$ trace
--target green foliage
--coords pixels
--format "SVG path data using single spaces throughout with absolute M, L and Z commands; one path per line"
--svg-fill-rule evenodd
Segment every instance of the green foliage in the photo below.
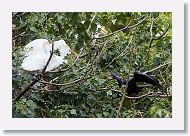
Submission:
M 51 118 L 113 118 L 117 117 L 118 110 L 122 99 L 122 92 L 126 87 L 119 88 L 116 80 L 109 80 L 110 72 L 118 72 L 123 78 L 128 79 L 128 71 L 131 78 L 134 71 L 139 70 L 143 72 L 151 70 L 161 65 L 164 65 L 149 73 L 158 79 L 164 88 L 168 92 L 169 96 L 155 96 L 148 95 L 138 99 L 125 98 L 120 111 L 120 117 L 127 118 L 137 117 L 160 118 L 172 117 L 172 101 L 171 97 L 172 93 L 172 66 L 170 62 L 172 59 L 172 28 L 171 30 L 172 17 L 172 13 L 153 13 L 125 12 L 127 13 L 118 12 L 114 13 L 110 12 L 101 12 L 93 13 L 89 12 L 47 13 L 31 13 L 25 12 L 23 13 L 17 13 L 13 15 L 13 43 L 12 66 L 13 100 L 22 92 L 23 88 L 29 84 L 34 77 L 29 74 L 22 74 L 20 68 L 23 58 L 22 51 L 24 46 L 31 41 L 35 39 L 44 38 L 50 41 L 55 41 L 61 39 L 65 40 L 72 50 L 79 54 L 82 48 L 84 48 L 82 55 L 71 68 L 66 71 L 58 73 L 46 73 L 44 80 L 49 81 L 56 78 L 53 83 L 61 84 L 70 83 L 81 78 L 90 77 L 79 82 L 68 85 L 57 86 L 48 84 L 37 84 L 25 95 L 18 101 L 13 103 L 13 117 L 32 118 L 30 117 L 40 118 L 44 117 Z M 68 61 L 68 65 L 65 64 L 61 65 L 60 70 L 63 70 L 74 63 L 76 56 L 67 56 Z M 165 35 L 157 40 L 153 41 L 150 48 L 151 38 L 150 28 L 153 19 L 152 34 L 156 39 L 165 32 L 170 24 L 169 29 Z M 160 91 L 156 88 L 145 88 L 139 96 L 143 95 L 149 92 L 155 92 Z M 95 36 L 105 36 L 115 32 L 117 33 L 105 38 L 95 39 L 91 39 Z M 119 30 L 126 27 L 130 22 L 130 26 L 140 23 L 137 26 L 120 31 Z

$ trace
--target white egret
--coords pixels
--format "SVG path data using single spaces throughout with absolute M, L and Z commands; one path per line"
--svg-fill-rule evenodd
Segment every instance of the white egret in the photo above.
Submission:
M 30 72 L 41 71 L 44 67 L 49 59 L 52 47 L 52 44 L 49 43 L 48 40 L 44 39 L 36 39 L 27 44 L 24 49 L 24 57 L 25 57 L 21 65 L 21 68 L 25 70 Z M 72 50 L 70 48 L 65 42 L 64 40 L 54 41 L 54 51 L 58 51 L 59 53 L 59 55 L 58 55 L 54 53 L 51 59 L 49 64 L 46 69 L 46 71 L 51 71 L 59 67 L 61 64 L 66 63 L 67 63 L 67 60 L 63 58 L 67 55 L 70 54 L 71 54 Z

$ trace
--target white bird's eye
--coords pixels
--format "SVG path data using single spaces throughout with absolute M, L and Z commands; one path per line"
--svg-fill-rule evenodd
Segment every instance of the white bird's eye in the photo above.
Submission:
M 54 54 L 60 56 L 60 52 L 59 49 L 55 49 L 57 50 L 54 50 Z

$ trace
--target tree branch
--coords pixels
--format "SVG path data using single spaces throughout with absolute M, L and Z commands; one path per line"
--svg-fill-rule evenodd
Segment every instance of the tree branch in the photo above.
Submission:
M 126 97 L 125 93 L 128 87 L 128 83 L 130 78 L 130 74 L 132 66 L 133 55 L 133 51 L 134 51 L 132 48 L 132 54 L 130 63 L 129 68 L 128 77 L 127 77 L 125 89 L 123 89 L 122 94 L 123 94 L 122 99 L 120 103 L 119 110 L 118 108 L 116 117 L 119 118 L 121 114 L 121 110 L 123 106 L 123 103 Z
M 94 20 L 97 14 L 97 12 L 95 12 L 93 17 L 92 18 L 87 30 L 88 33 L 91 27 L 92 23 Z
M 143 19 L 137 23 L 133 25 L 128 27 L 130 29 L 135 27 L 139 25 L 147 19 L 149 15 L 145 17 Z
M 154 40 L 158 40 L 164 36 L 168 31 L 170 27 L 170 24 L 168 27 L 166 31 L 160 36 L 156 38 L 155 37 L 154 35 L 153 37 L 153 30 L 152 30 L 154 23 L 154 18 L 153 20 L 152 15 L 151 13 L 151 18 L 150 31 L 150 40 L 149 47 L 147 48 L 149 48 L 146 53 L 145 58 L 144 56 L 144 60 L 149 59 L 147 57 L 149 56 L 150 48 L 151 48 Z M 142 62 L 139 66 L 139 71 L 141 66 L 142 67 L 144 63 L 144 61 L 142 61 Z
M 93 37 L 93 41 L 95 39 L 103 39 L 113 35 L 117 33 L 125 30 L 129 28 L 129 24 L 130 25 L 132 21 L 130 21 L 127 25 L 127 26 L 121 29 L 117 30 L 112 33 L 109 34 L 105 36 L 99 37 Z
M 42 75 L 44 75 L 47 68 L 53 55 L 54 45 L 54 43 L 52 43 L 52 48 L 49 59 L 48 60 L 46 63 L 46 64 L 42 70 L 42 73 L 41 71 Z
M 99 37 L 93 37 L 93 39 L 91 40 L 98 39 L 103 39 L 113 35 L 122 31 L 133 28 L 139 25 L 149 17 L 147 16 L 142 19 L 142 20 L 135 24 L 131 26 L 129 25 L 133 22 L 131 20 L 127 25 L 126 27 L 125 25 L 125 27 L 115 31 L 114 32 L 109 34 L 105 36 Z
M 150 95 L 157 96 L 161 94 L 163 94 L 163 92 L 149 92 L 143 95 L 131 97 L 132 96 L 125 96 L 126 98 L 131 99 L 139 99 Z
M 168 31 L 170 27 L 170 23 L 169 25 L 165 32 L 160 36 L 156 38 L 157 37 L 153 37 L 153 40 L 158 40 L 164 36 Z
M 128 48 L 130 44 L 130 41 L 129 43 L 126 47 L 119 55 L 112 59 L 112 61 L 107 64 L 103 69 L 107 69 L 105 68 L 109 67 L 109 65 L 110 65 L 117 59 L 125 53 L 125 52 Z
M 82 48 L 81 49 L 75 60 L 71 65 L 64 69 L 59 71 L 49 71 L 49 73 L 54 73 L 65 72 L 71 69 L 76 63 L 80 57 L 84 49 L 84 47 Z
M 84 81 L 92 77 L 90 76 L 88 77 L 82 77 L 71 82 L 61 84 L 57 83 L 54 83 L 46 81 L 42 80 L 44 81 L 40 81 L 40 83 L 48 84 L 58 86 L 67 86 L 79 83 L 79 82 Z
M 142 72 L 146 74 L 156 70 L 162 67 L 171 63 L 173 62 L 171 61 L 170 61 L 166 63 L 158 66 L 157 67 L 152 69 L 148 71 Z

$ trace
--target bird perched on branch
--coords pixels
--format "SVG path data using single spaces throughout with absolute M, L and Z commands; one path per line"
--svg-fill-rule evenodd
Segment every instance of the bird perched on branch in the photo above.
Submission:
M 50 44 L 48 40 L 44 39 L 36 39 L 27 44 L 24 48 L 23 55 L 24 53 L 24 59 L 21 65 L 21 69 L 25 70 L 26 71 L 32 71 L 30 72 L 40 71 L 43 69 L 47 62 L 50 56 L 52 49 L 52 43 Z M 72 53 L 73 52 L 64 40 L 54 41 L 54 49 L 55 53 L 57 50 L 58 54 L 54 53 L 52 57 L 48 66 L 47 67 L 46 72 L 49 71 L 53 70 L 59 67 L 61 64 L 66 63 L 67 63 L 67 59 L 66 61 L 65 56 Z
M 141 72 L 134 72 L 133 78 L 129 79 L 126 92 L 127 92 L 127 95 L 130 96 L 134 94 L 139 94 L 137 93 L 141 92 L 144 87 L 151 87 L 149 86 L 142 86 L 136 84 L 139 82 L 141 82 L 151 84 L 151 86 L 155 86 L 159 88 L 159 89 L 163 91 L 163 87 L 160 85 L 158 80 L 154 78 L 153 77 Z M 117 80 L 119 87 L 123 86 L 121 85 L 126 85 L 126 80 L 122 79 L 119 75 L 115 73 L 111 73 L 112 77 Z

